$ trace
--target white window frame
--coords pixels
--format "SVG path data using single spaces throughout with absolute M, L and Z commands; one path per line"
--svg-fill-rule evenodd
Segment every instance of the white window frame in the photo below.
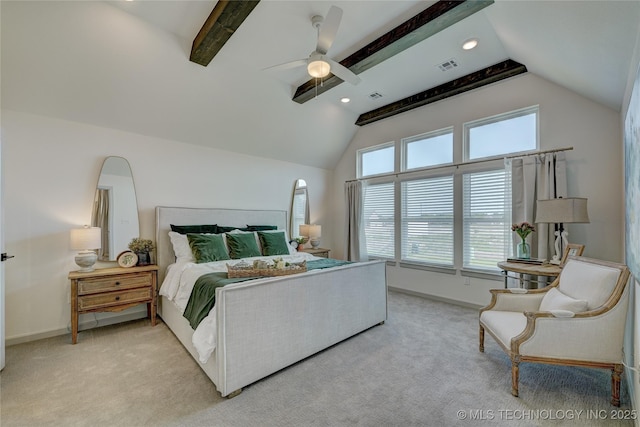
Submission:
M 418 171 L 436 167 L 440 167 L 453 164 L 455 140 L 454 137 L 454 126 L 449 127 L 401 139 L 401 172 L 412 171 Z M 414 142 L 441 136 L 447 134 L 451 134 L 452 138 L 452 162 L 442 163 L 409 169 L 407 166 L 408 160 L 408 145 Z
M 532 106 L 488 117 L 464 123 L 463 126 L 463 162 L 474 162 L 482 160 L 496 159 L 510 156 L 538 151 L 540 146 L 539 129 L 539 105 Z M 535 114 L 536 120 L 536 138 L 535 147 L 531 149 L 515 152 L 510 152 L 488 157 L 469 158 L 470 148 L 470 130 L 473 128 L 520 117 L 531 114 Z
M 398 151 L 395 146 L 396 146 L 395 141 L 391 141 L 389 142 L 357 150 L 356 158 L 357 174 L 357 178 L 367 178 L 367 179 L 394 173 L 397 169 L 397 164 L 396 159 L 398 155 Z M 388 148 L 393 146 L 394 150 L 394 157 L 393 161 L 394 167 L 392 171 L 379 174 L 363 176 L 362 171 L 363 164 L 362 159 L 364 154 Z

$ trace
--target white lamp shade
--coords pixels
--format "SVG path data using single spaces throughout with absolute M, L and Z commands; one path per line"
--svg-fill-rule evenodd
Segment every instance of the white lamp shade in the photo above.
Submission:
M 101 229 L 98 227 L 83 227 L 85 228 L 72 229 L 70 233 L 70 245 L 72 250 L 84 250 L 101 249 Z
M 299 234 L 300 236 L 309 237 L 309 235 L 310 225 L 306 224 L 301 224 L 299 227 Z
M 319 225 L 315 225 L 315 224 L 309 226 L 309 238 L 312 239 L 316 239 L 320 237 L 321 237 L 321 226 Z
M 558 199 L 541 200 L 537 200 L 536 218 L 535 223 L 590 223 L 587 208 L 587 198 L 556 198 Z

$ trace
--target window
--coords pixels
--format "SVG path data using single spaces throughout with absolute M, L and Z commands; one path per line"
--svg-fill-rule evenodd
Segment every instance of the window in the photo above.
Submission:
M 403 170 L 408 170 L 438 165 L 453 163 L 453 128 L 448 128 L 443 130 L 428 133 L 408 138 L 402 140 L 404 155 Z
M 495 270 L 497 262 L 502 261 L 511 256 L 512 249 L 510 228 L 511 224 L 511 199 L 510 182 L 507 172 L 503 169 L 483 172 L 467 173 L 463 175 L 463 268 Z
M 371 148 L 362 150 L 358 150 L 357 158 L 359 163 L 358 176 L 363 177 L 395 172 L 395 147 L 393 142 Z
M 401 188 L 402 200 L 402 232 L 401 237 L 402 261 L 417 262 L 448 267 L 453 267 L 454 261 L 454 238 L 453 175 L 448 176 L 422 179 L 402 182 Z
M 538 124 L 538 106 L 532 107 L 464 124 L 465 140 L 465 160 L 471 160 L 490 157 L 501 156 L 508 154 L 536 150 L 538 146 L 537 130 Z
M 363 207 L 364 223 L 366 239 L 366 247 L 369 256 L 380 258 L 395 259 L 395 218 L 394 211 L 395 207 L 394 198 L 394 182 L 370 185 L 364 188 Z

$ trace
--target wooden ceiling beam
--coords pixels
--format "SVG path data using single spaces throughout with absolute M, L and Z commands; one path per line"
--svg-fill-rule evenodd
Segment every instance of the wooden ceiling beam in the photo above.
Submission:
M 219 0 L 211 13 L 207 19 L 193 42 L 190 56 L 190 60 L 206 67 L 258 4 L 260 0 L 254 0 L 250 1 L 242 0 Z
M 441 0 L 385 34 L 340 62 L 344 66 L 356 74 L 359 74 L 437 33 L 488 6 L 494 3 L 494 0 Z M 311 99 L 315 98 L 316 94 L 321 94 L 342 83 L 344 81 L 330 73 L 323 81 L 322 85 L 316 85 L 315 79 L 311 79 L 298 87 L 292 100 L 301 104 Z
M 360 115 L 355 124 L 361 126 L 399 114 L 461 93 L 487 85 L 513 76 L 527 72 L 526 66 L 510 59 L 504 61 L 451 81 L 376 109 Z

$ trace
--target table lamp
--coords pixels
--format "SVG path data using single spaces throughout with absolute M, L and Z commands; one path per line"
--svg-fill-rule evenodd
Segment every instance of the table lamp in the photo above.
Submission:
M 97 260 L 97 254 L 94 249 L 101 249 L 101 229 L 98 227 L 94 227 L 84 226 L 86 227 L 70 230 L 70 243 L 71 249 L 79 251 L 75 258 L 75 262 L 80 268 L 79 272 L 89 272 L 94 271 L 94 265 Z
M 568 245 L 568 233 L 564 228 L 563 224 L 568 223 L 589 223 L 586 198 L 555 198 L 557 199 L 537 200 L 536 218 L 535 222 L 539 223 L 560 224 L 554 234 L 556 236 L 555 243 L 555 254 L 550 262 L 554 264 L 560 264 L 564 246 Z
M 312 246 L 314 249 L 318 247 L 320 242 L 319 240 L 321 236 L 321 227 L 320 225 L 316 225 L 315 224 L 309 226 L 309 236 L 310 242 Z

